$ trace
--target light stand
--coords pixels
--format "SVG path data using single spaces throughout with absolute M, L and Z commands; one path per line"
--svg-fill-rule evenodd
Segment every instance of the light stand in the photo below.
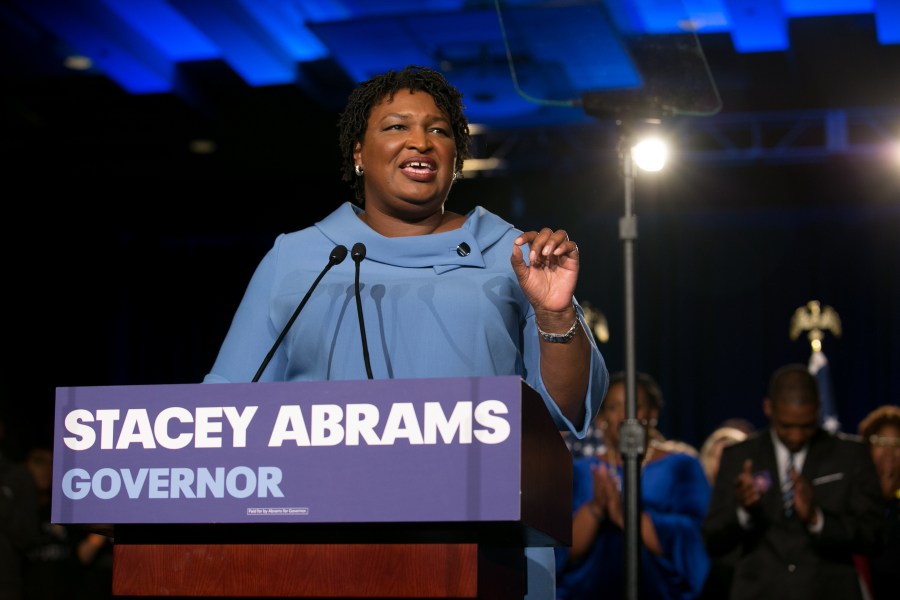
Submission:
M 619 236 L 623 243 L 624 275 L 625 372 L 626 406 L 625 420 L 620 426 L 619 452 L 623 459 L 623 500 L 624 504 L 625 600 L 635 600 L 639 599 L 640 567 L 640 515 L 641 511 L 640 492 L 640 466 L 646 447 L 646 431 L 636 417 L 635 317 L 634 298 L 634 245 L 637 238 L 637 218 L 634 212 L 634 195 L 635 167 L 632 155 L 632 138 L 630 128 L 621 121 L 617 121 L 620 131 L 619 147 L 624 187 L 624 214 L 619 223 Z
M 624 182 L 625 212 L 619 223 L 619 233 L 624 252 L 625 364 L 626 413 L 619 430 L 619 451 L 623 459 L 623 497 L 625 557 L 624 591 L 626 600 L 639 600 L 641 535 L 640 466 L 646 450 L 647 432 L 636 416 L 635 320 L 634 297 L 634 244 L 637 238 L 637 220 L 633 210 L 634 200 L 635 158 L 632 154 L 632 132 L 629 125 L 652 121 L 658 123 L 662 118 L 677 115 L 707 115 L 719 112 L 721 102 L 696 34 L 690 27 L 663 34 L 640 31 L 618 12 L 614 14 L 605 3 L 551 3 L 545 14 L 575 16 L 609 46 L 590 46 L 584 36 L 572 35 L 571 53 L 585 57 L 585 67 L 594 61 L 601 71 L 620 67 L 618 50 L 623 51 L 636 75 L 635 81 L 623 86 L 591 88 L 578 92 L 576 99 L 565 90 L 557 90 L 556 81 L 546 81 L 543 100 L 519 89 L 515 55 L 523 57 L 525 70 L 541 63 L 534 50 L 546 46 L 559 50 L 558 28 L 548 27 L 542 29 L 555 31 L 552 39 L 542 40 L 539 28 L 523 27 L 507 37 L 500 1 L 496 3 L 514 85 L 522 98 L 550 105 L 579 106 L 589 115 L 601 118 L 614 116 L 620 132 L 618 148 Z M 528 44 L 513 52 L 508 43 L 509 39 L 527 40 Z M 508 9 L 508 15 L 517 16 L 515 9 Z M 533 81 L 541 81 L 541 76 L 536 75 Z M 522 19 L 521 23 L 533 23 L 528 19 Z M 520 22 L 514 17 L 510 23 Z

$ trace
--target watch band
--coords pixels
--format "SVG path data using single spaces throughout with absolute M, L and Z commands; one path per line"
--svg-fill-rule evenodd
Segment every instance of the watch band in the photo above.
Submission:
M 552 343 L 567 343 L 574 338 L 579 322 L 577 316 L 569 330 L 564 333 L 551 333 L 543 331 L 538 325 L 537 327 L 538 333 L 543 340 Z

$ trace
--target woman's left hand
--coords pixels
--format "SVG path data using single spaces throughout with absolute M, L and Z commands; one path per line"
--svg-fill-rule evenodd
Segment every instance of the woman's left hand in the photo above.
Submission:
M 561 229 L 554 231 L 548 228 L 544 228 L 539 231 L 525 232 L 515 240 L 511 262 L 521 287 L 530 302 L 537 312 L 566 312 L 571 307 L 579 270 L 579 253 L 577 245 L 569 239 L 566 231 Z M 529 264 L 525 262 L 521 247 L 524 243 L 530 245 Z
M 540 348 L 540 376 L 545 388 L 564 416 L 573 423 L 584 423 L 588 404 L 586 400 L 592 362 L 590 342 L 583 327 L 578 327 L 577 314 L 573 296 L 579 271 L 579 254 L 577 245 L 569 239 L 566 231 L 544 228 L 539 231 L 524 232 L 515 239 L 510 260 L 518 282 L 533 310 Z M 563 337 L 560 344 L 550 336 L 554 334 L 567 334 L 571 331 L 572 337 Z M 526 265 L 521 246 L 529 244 L 529 261 Z

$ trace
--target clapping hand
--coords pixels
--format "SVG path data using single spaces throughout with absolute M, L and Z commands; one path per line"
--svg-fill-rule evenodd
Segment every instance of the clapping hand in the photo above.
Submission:
M 739 506 L 745 509 L 749 509 L 760 502 L 761 496 L 761 491 L 757 485 L 752 470 L 752 460 L 748 459 L 744 461 L 743 469 L 735 480 L 735 495 Z
M 601 507 L 602 514 L 620 528 L 624 527 L 624 518 L 622 500 L 617 482 L 615 467 L 608 466 L 604 463 L 592 466 L 594 494 L 593 501 L 596 507 Z
M 811 484 L 808 479 L 802 476 L 792 469 L 790 475 L 793 481 L 793 503 L 795 512 L 798 518 L 804 523 L 810 525 L 814 525 L 817 517 L 813 501 L 813 489 Z

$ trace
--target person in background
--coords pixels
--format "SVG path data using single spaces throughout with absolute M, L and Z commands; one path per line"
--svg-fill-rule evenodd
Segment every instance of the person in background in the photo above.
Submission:
M 873 600 L 883 600 L 894 599 L 900 596 L 900 406 L 892 405 L 882 405 L 871 412 L 859 423 L 858 430 L 860 435 L 869 448 L 880 481 L 884 510 L 887 522 L 885 533 L 885 546 L 881 552 L 868 558 L 867 564 L 868 578 Z
M 756 429 L 753 423 L 747 419 L 740 417 L 732 417 L 727 419 L 720 424 L 720 427 L 728 427 L 736 429 L 746 434 L 753 433 Z
M 733 600 L 755 599 L 778 600 L 850 600 L 862 598 L 860 582 L 853 561 L 853 553 L 870 554 L 879 550 L 884 521 L 877 474 L 867 448 L 860 442 L 841 435 L 832 435 L 819 426 L 820 401 L 816 380 L 805 364 L 788 364 L 774 371 L 762 406 L 770 426 L 751 435 L 746 440 L 724 448 L 703 532 L 707 548 L 712 557 L 723 556 L 739 548 L 729 598 Z
M 31 600 L 60 600 L 73 598 L 75 590 L 80 588 L 78 580 L 80 574 L 74 548 L 75 544 L 72 533 L 68 527 L 51 524 L 52 460 L 52 451 L 44 445 L 35 445 L 27 451 L 24 462 L 33 477 L 37 489 L 41 531 L 39 540 L 28 553 L 25 568 L 25 579 L 26 599 Z
M 709 563 L 703 544 L 701 526 L 709 500 L 710 488 L 694 449 L 686 444 L 665 439 L 655 426 L 663 405 L 663 398 L 659 387 L 652 377 L 642 372 L 636 375 L 636 416 L 647 428 L 649 440 L 641 467 L 640 564 L 640 598 L 645 599 L 675 599 L 686 600 L 698 597 L 706 577 Z M 624 535 L 624 514 L 622 493 L 623 459 L 619 451 L 619 428 L 625 418 L 625 373 L 615 373 L 610 378 L 609 390 L 596 420 L 607 442 L 597 455 L 575 459 L 573 466 L 573 539 L 571 548 L 557 548 L 558 600 L 586 600 L 606 597 L 621 598 L 625 592 Z
M 10 450 L 13 444 L 7 444 L 6 431 L 7 420 L 0 413 L 0 600 L 22 600 L 24 596 L 25 565 L 28 553 L 38 542 L 40 535 L 40 524 L 38 506 L 38 492 L 32 475 L 22 463 L 21 453 L 17 448 Z
M 706 439 L 701 446 L 699 453 L 699 457 L 705 473 L 710 484 L 714 484 L 716 476 L 718 472 L 722 450 L 726 447 L 735 443 L 745 440 L 747 436 L 747 432 L 737 428 L 728 426 L 722 426 L 713 431 Z
M 460 92 L 437 71 L 426 67 L 412 66 L 378 75 L 356 87 L 339 119 L 339 145 L 343 158 L 342 177 L 353 189 L 355 203 L 345 202 L 324 219 L 300 231 L 281 234 L 254 273 L 205 383 L 250 382 L 335 247 L 365 244 L 360 280 L 370 365 L 361 352 L 364 338 L 354 311 L 344 309 L 354 298 L 354 266 L 351 260 L 334 265 L 279 344 L 259 381 L 342 380 L 518 375 L 539 393 L 557 427 L 583 437 L 606 392 L 608 372 L 574 295 L 580 267 L 579 249 L 563 229 L 520 230 L 479 205 L 464 213 L 446 210 L 447 196 L 460 177 L 469 151 L 470 135 Z M 527 597 L 549 600 L 554 594 L 553 548 L 527 548 Z
M 700 449 L 699 458 L 710 485 L 714 485 L 718 471 L 722 450 L 726 447 L 746 439 L 749 432 L 729 425 L 723 425 L 713 431 L 702 444 Z M 709 573 L 701 595 L 702 600 L 719 600 L 727 598 L 738 554 L 738 548 L 725 555 L 711 558 Z
M 40 537 L 28 552 L 24 572 L 26 600 L 99 600 L 112 597 L 111 538 L 74 526 L 67 526 L 51 523 L 53 453 L 49 444 L 34 444 L 27 452 L 24 461 L 36 484 L 40 519 Z

